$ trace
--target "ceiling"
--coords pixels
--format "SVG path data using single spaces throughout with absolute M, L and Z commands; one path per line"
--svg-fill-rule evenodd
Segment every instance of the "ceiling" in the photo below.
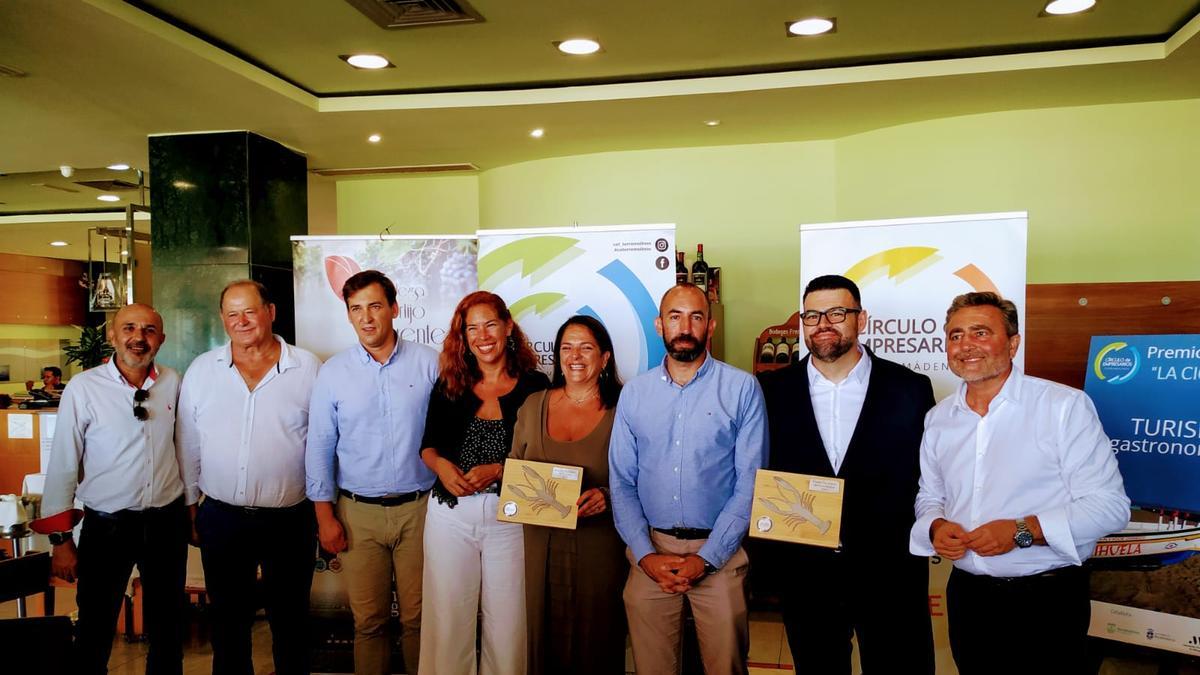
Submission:
M 1200 97 L 1200 0 L 1100 0 L 1092 11 L 1068 17 L 1039 16 L 1045 0 L 854 0 L 785 0 L 658 2 L 639 0 L 469 0 L 483 23 L 384 30 L 345 1 L 195 0 L 6 0 L 0 4 L 0 64 L 27 74 L 0 77 L 0 173 L 47 171 L 64 164 L 101 167 L 119 161 L 146 168 L 148 135 L 246 128 L 302 151 L 315 170 L 470 162 L 483 169 L 534 159 L 602 151 L 834 138 L 912 121 L 1002 110 Z M 785 21 L 809 16 L 836 16 L 837 32 L 812 38 L 786 37 Z M 397 65 L 381 71 L 355 71 L 337 57 L 352 52 L 381 52 Z M 551 43 L 577 35 L 599 39 L 604 51 L 587 57 L 568 57 Z M 540 140 L 527 135 L 534 126 L 547 130 Z M 383 134 L 379 144 L 366 143 L 370 133 Z

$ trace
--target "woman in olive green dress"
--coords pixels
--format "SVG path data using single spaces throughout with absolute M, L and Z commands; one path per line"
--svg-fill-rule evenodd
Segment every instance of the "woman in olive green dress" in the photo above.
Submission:
M 623 542 L 613 524 L 608 496 L 608 444 L 621 384 L 617 376 L 611 339 L 601 322 L 586 316 L 573 316 L 558 331 L 551 389 L 530 395 L 518 413 L 510 458 L 583 466 L 583 490 L 578 501 L 579 517 L 576 530 L 526 525 L 524 542 L 529 646 L 528 666 L 530 675 L 569 673 L 619 674 L 624 672 L 626 628 L 622 591 L 628 571 Z

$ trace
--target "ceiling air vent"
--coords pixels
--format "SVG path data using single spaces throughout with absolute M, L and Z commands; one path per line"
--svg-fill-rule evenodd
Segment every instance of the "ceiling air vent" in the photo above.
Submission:
M 77 181 L 75 183 L 80 186 L 92 188 L 105 192 L 123 191 L 140 189 L 138 185 L 119 179 L 105 180 Z
M 345 0 L 351 5 L 363 13 L 382 28 L 391 29 L 438 25 L 482 22 L 485 19 L 464 0 Z

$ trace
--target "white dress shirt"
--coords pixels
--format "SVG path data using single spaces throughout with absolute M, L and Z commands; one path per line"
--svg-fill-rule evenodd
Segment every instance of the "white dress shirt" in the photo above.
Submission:
M 195 358 L 184 377 L 180 398 L 176 440 L 183 458 L 183 475 L 188 504 L 197 502 L 201 493 L 226 503 L 241 506 L 277 508 L 292 506 L 305 499 L 305 449 L 308 426 L 308 411 L 313 383 L 322 362 L 310 352 L 287 344 L 278 336 L 274 336 L 280 345 L 280 359 L 250 391 L 233 361 L 230 342 Z
M 174 438 L 176 408 L 180 379 L 175 370 L 155 365 L 143 386 L 149 396 L 142 404 L 149 414 L 147 421 L 136 420 L 133 413 L 135 387 L 128 383 L 111 360 L 71 379 L 61 398 L 43 496 L 43 515 L 52 515 L 72 508 L 77 496 L 87 507 L 100 512 L 113 513 L 126 509 L 137 510 L 168 505 L 184 492 Z
M 871 372 L 871 357 L 858 345 L 860 357 L 858 362 L 840 383 L 831 382 L 816 368 L 810 356 L 807 368 L 810 397 L 819 432 L 835 474 L 839 471 L 855 429 L 865 400 Z
M 1026 576 L 1069 565 L 1079 565 L 1091 555 L 1098 539 L 1123 528 L 1130 521 L 1129 504 L 1117 463 L 1091 400 L 1080 390 L 1023 374 L 1015 367 L 983 418 L 969 408 L 965 399 L 966 383 L 927 413 L 921 452 L 921 481 L 915 507 L 917 518 L 910 535 L 910 551 L 917 555 L 935 555 L 928 532 L 934 519 L 945 518 L 969 531 L 992 520 L 1037 516 L 1047 544 L 1015 549 L 1000 556 L 980 556 L 970 551 L 953 565 L 969 573 L 1002 577 Z

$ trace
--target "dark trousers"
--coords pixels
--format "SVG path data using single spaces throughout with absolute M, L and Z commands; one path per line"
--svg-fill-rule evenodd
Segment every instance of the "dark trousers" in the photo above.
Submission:
M 309 603 L 317 540 L 313 504 L 306 500 L 293 507 L 248 509 L 206 498 L 199 508 L 197 526 L 207 589 L 212 609 L 213 673 L 221 675 L 253 674 L 251 629 L 259 602 L 256 582 L 260 565 L 262 570 L 262 601 L 272 633 L 272 650 L 276 674 L 282 675 L 307 674 L 310 666 L 311 640 L 309 629 Z
M 934 674 L 934 658 L 932 631 L 928 600 L 928 560 L 912 556 L 885 559 L 877 556 L 861 559 L 847 553 L 833 551 L 797 563 L 788 573 L 792 579 L 782 587 L 783 621 L 797 672 L 818 675 L 849 675 L 851 671 L 851 637 L 857 635 L 861 668 L 864 675 L 877 675 L 883 673 Z
M 75 654 L 77 673 L 106 673 L 118 616 L 133 566 L 138 566 L 144 596 L 143 609 L 149 648 L 146 672 L 152 675 L 182 673 L 182 640 L 186 601 L 184 595 L 188 538 L 190 528 L 182 497 L 168 506 L 140 511 L 127 510 L 108 515 L 86 507 L 78 549 L 78 584 L 76 597 L 79 613 Z
M 1088 575 L 1085 569 L 1073 566 L 1030 577 L 1002 578 L 973 575 L 954 568 L 947 586 L 947 610 L 951 650 L 960 675 L 1010 674 L 1015 671 L 1069 675 L 1088 672 L 1087 639 L 1090 611 Z

